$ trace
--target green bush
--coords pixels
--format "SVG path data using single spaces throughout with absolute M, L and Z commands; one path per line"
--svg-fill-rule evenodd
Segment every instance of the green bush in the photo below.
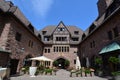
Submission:
M 111 56 L 109 59 L 110 62 L 114 64 L 116 64 L 120 62 L 119 58 L 118 58 Z
M 95 61 L 95 63 L 100 65 L 100 64 L 104 63 L 103 62 L 101 58 L 96 58 Z
M 58 61 L 54 61 L 53 64 L 53 66 L 57 67 L 58 65 Z
M 117 72 L 112 72 L 112 75 L 115 76 L 120 75 L 120 71 L 115 71 Z
M 85 71 L 85 74 L 90 74 L 91 73 L 90 69 L 85 69 L 84 73 Z
M 25 66 L 21 69 L 24 73 L 25 75 L 28 71 L 29 73 L 29 66 Z
M 71 63 L 67 60 L 65 60 L 65 65 L 67 68 L 70 64 Z
M 45 66 L 41 65 L 38 67 L 38 70 L 44 70 L 45 68 Z

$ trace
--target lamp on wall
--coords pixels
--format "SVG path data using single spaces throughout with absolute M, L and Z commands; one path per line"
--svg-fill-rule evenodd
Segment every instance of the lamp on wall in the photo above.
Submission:
M 21 49 L 16 48 L 16 53 L 20 54 L 24 52 L 24 48 L 19 48 Z
M 24 48 L 21 48 L 20 52 L 23 53 L 24 52 Z

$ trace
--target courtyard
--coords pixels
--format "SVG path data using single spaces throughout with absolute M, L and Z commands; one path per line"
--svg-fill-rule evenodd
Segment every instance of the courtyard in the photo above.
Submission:
M 52 74 L 54 75 L 38 75 L 35 77 L 29 77 L 31 76 L 27 74 L 20 76 L 11 77 L 10 80 L 109 80 L 107 78 L 103 78 L 95 76 L 90 77 L 92 76 L 83 77 L 85 76 L 81 77 L 76 77 L 74 74 L 71 78 L 70 76 L 70 72 L 67 71 L 63 69 L 61 69 L 57 71 L 56 75 Z

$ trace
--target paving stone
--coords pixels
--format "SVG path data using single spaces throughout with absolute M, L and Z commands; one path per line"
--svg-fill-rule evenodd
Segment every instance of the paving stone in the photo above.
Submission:
M 28 75 L 19 76 L 15 77 L 11 77 L 11 80 L 109 80 L 107 78 L 103 78 L 95 76 L 89 77 L 91 76 L 87 77 L 74 77 L 76 76 L 72 77 L 68 77 L 70 76 L 70 72 L 69 72 L 65 70 L 62 69 L 58 71 L 57 74 L 58 75 L 39 75 L 35 77 L 31 77 Z

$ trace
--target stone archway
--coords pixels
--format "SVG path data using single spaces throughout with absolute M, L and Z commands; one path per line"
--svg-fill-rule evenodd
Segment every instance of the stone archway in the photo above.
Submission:
M 57 67 L 61 69 L 66 69 L 69 65 L 70 64 L 68 60 L 63 58 L 59 58 L 56 60 L 57 62 L 56 68 Z
M 27 59 L 32 58 L 32 56 L 31 55 L 27 55 L 24 59 L 23 64 L 23 66 L 31 66 L 32 61 Z

